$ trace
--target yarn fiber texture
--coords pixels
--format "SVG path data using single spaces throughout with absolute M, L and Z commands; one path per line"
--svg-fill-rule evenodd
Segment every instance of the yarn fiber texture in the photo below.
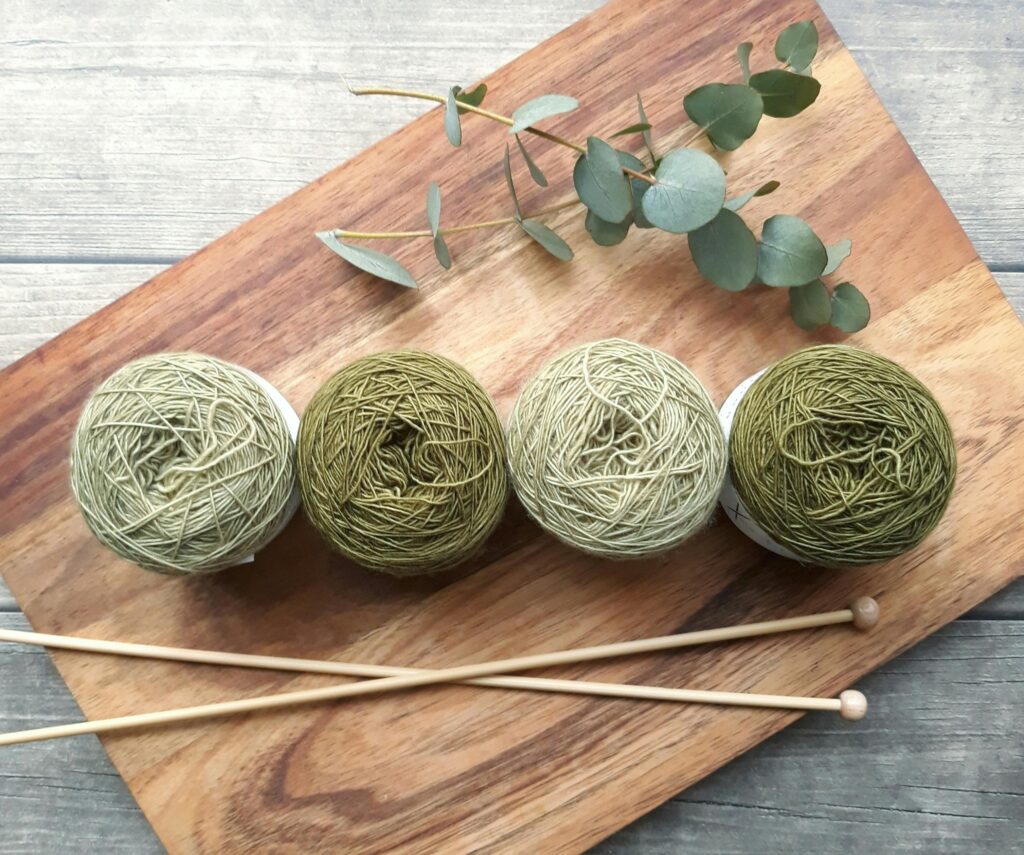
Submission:
M 801 349 L 772 366 L 754 382 L 738 406 L 729 441 L 734 487 L 753 518 L 772 538 L 806 561 L 830 567 L 856 566 L 888 560 L 918 545 L 939 521 L 947 505 L 956 479 L 956 449 L 949 423 L 933 396 L 919 381 L 896 363 L 870 352 L 848 346 L 826 345 Z
M 294 445 L 283 416 L 267 392 L 246 371 L 220 360 L 196 353 L 170 353 L 144 357 L 122 367 L 101 384 L 84 406 L 73 437 L 70 466 L 71 487 L 88 527 L 101 542 L 119 555 L 147 569 L 174 575 L 206 573 L 234 565 L 263 546 L 286 521 L 295 484 Z
M 466 370 L 444 357 L 418 350 L 400 350 L 368 356 L 350 363 L 333 375 L 315 394 L 302 417 L 298 445 L 298 471 L 304 506 L 309 519 L 333 548 L 367 568 L 400 576 L 420 575 L 452 568 L 478 551 L 499 522 L 509 494 L 503 438 L 498 418 L 489 396 Z
M 693 373 L 673 357 L 645 346 L 620 339 L 609 339 L 572 348 L 545 365 L 524 387 L 508 420 L 509 465 L 517 494 L 529 513 L 542 527 L 566 543 L 591 554 L 614 559 L 639 558 L 669 550 L 703 527 L 712 515 L 726 472 L 726 448 L 722 430 L 709 395 Z

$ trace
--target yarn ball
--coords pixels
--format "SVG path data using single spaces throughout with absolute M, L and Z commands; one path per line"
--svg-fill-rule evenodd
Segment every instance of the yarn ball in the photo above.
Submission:
M 639 558 L 669 550 L 702 528 L 712 515 L 726 472 L 726 449 L 722 429 L 707 391 L 689 369 L 668 354 L 625 340 L 609 339 L 572 348 L 545 365 L 524 387 L 510 415 L 507 432 L 511 474 L 517 494 L 529 513 L 543 528 L 566 543 L 591 554 L 614 559 Z
M 241 562 L 268 542 L 288 519 L 295 483 L 294 444 L 282 413 L 265 389 L 245 370 L 215 358 L 195 353 L 171 353 L 148 356 L 127 364 L 102 383 L 85 404 L 75 430 L 71 449 L 70 474 L 71 488 L 88 527 L 101 542 L 122 557 L 146 569 L 173 575 L 207 573 Z
M 948 421 L 931 393 L 906 370 L 884 357 L 849 346 L 825 345 L 804 348 L 777 362 L 754 382 L 738 406 L 730 437 L 732 479 L 740 497 L 754 521 L 776 541 L 807 562 L 830 567 L 858 566 L 888 560 L 918 545 L 941 519 L 953 489 L 956 471 L 956 448 Z
M 489 396 L 466 370 L 442 356 L 415 350 L 400 350 L 367 356 L 350 363 L 333 375 L 314 395 L 301 420 L 298 444 L 298 478 L 307 516 L 334 549 L 367 568 L 399 576 L 414 576 L 449 569 L 476 553 L 501 519 L 509 491 L 501 426 Z

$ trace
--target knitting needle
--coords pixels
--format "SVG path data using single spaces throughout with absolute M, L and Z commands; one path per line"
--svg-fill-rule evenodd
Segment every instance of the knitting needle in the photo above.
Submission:
M 376 678 L 421 673 L 424 669 L 212 651 L 100 640 L 13 630 L 0 629 L 0 641 L 37 645 L 58 649 L 172 661 L 295 672 Z M 747 624 L 732 627 L 699 631 L 548 654 L 548 665 L 575 663 L 594 659 L 609 658 L 851 622 L 859 629 L 869 630 L 877 624 L 880 612 L 876 601 L 869 597 L 859 597 L 847 609 L 803 617 Z M 511 678 L 515 685 L 506 678 L 492 677 L 469 681 L 475 685 L 555 691 L 547 685 L 550 681 L 534 678 Z
M 869 598 L 860 598 L 847 609 L 815 615 L 675 635 L 461 666 L 433 671 L 190 650 L 7 631 L 0 631 L 0 640 L 27 642 L 91 652 L 115 653 L 196 662 L 363 676 L 379 676 L 383 679 L 223 703 L 31 730 L 0 736 L 1 745 L 220 716 L 439 683 L 469 681 L 483 685 L 649 699 L 839 712 L 846 719 L 857 720 L 866 713 L 866 700 L 859 692 L 847 691 L 838 698 L 805 698 L 622 685 L 509 677 L 478 679 L 501 673 L 667 649 L 849 622 L 861 629 L 870 629 L 878 620 L 878 604 Z

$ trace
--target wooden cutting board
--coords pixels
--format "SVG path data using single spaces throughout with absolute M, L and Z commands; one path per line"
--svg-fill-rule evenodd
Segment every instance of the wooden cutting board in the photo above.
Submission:
M 467 115 L 463 148 L 449 147 L 436 110 L 280 203 L 15 364 L 0 375 L 0 545 L 3 575 L 37 630 L 124 640 L 430 667 L 838 608 L 861 592 L 879 598 L 886 619 L 871 636 L 840 628 L 549 672 L 600 680 L 782 693 L 833 694 L 1022 574 L 1021 488 L 1024 332 L 971 245 L 820 11 L 810 2 L 614 2 L 488 78 L 490 107 L 504 111 L 548 90 L 578 95 L 584 107 L 551 125 L 575 140 L 630 124 L 638 90 L 657 129 L 684 125 L 681 96 L 699 83 L 736 79 L 735 45 L 751 38 L 756 68 L 770 65 L 773 36 L 789 22 L 813 16 L 823 37 L 814 72 L 824 86 L 817 104 L 795 120 L 765 120 L 755 139 L 725 159 L 733 193 L 778 178 L 783 188 L 745 210 L 752 224 L 777 211 L 804 215 L 828 242 L 851 236 L 856 250 L 843 271 L 871 297 L 875 319 L 855 341 L 896 359 L 927 382 L 947 410 L 959 442 L 960 476 L 946 519 L 918 550 L 883 567 L 829 572 L 797 566 L 761 551 L 721 517 L 705 533 L 661 559 L 618 566 L 576 554 L 541 535 L 515 506 L 483 557 L 457 575 L 408 583 L 372 575 L 329 554 L 301 517 L 253 564 L 204 579 L 175 580 L 144 573 L 115 559 L 90 538 L 69 496 L 66 457 L 75 417 L 90 389 L 127 360 L 151 351 L 197 349 L 241 363 L 271 379 L 300 410 L 320 383 L 346 360 L 385 348 L 413 345 L 454 357 L 479 377 L 505 415 L 520 385 L 545 361 L 570 344 L 616 335 L 663 348 L 692 366 L 719 402 L 743 378 L 798 346 L 832 335 L 807 336 L 789 324 L 785 294 L 768 288 L 726 294 L 699 280 L 681 237 L 643 231 L 612 250 L 590 245 L 575 210 L 551 220 L 578 252 L 569 266 L 556 262 L 513 231 L 475 232 L 452 240 L 456 269 L 438 272 L 425 242 L 395 248 L 424 286 L 417 293 L 370 279 L 332 256 L 312 236 L 329 225 L 422 229 L 426 182 L 441 179 L 447 224 L 506 215 L 508 203 L 499 165 L 506 129 Z M 445 687 L 359 701 L 109 737 L 103 743 L 165 845 L 177 852 L 440 851 L 564 852 L 584 849 L 794 720 L 793 714 Z M 54 660 L 86 714 L 93 718 L 321 685 L 325 679 L 60 654 Z M 572 155 L 533 144 L 553 186 L 544 192 L 519 181 L 528 211 L 567 198 Z M 655 135 L 663 151 L 682 134 Z

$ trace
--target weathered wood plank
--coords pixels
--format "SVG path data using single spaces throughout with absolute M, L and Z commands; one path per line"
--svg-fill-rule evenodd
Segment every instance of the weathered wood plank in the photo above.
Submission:
M 825 718 L 807 718 L 666 804 L 594 850 L 599 853 L 675 853 L 688 851 L 790 855 L 794 852 L 851 853 L 885 852 L 1000 853 L 1018 852 L 1024 830 L 1024 754 L 1020 750 L 1020 712 L 1024 705 L 1024 623 L 959 621 L 882 667 L 861 683 L 873 706 L 870 716 L 856 726 Z
M 162 270 L 163 265 L 75 264 L 20 264 L 0 264 L 0 366 L 8 364 L 114 300 Z
M 423 112 L 429 105 L 397 99 L 358 99 L 346 93 L 342 78 L 443 89 L 480 77 L 600 5 L 598 0 L 483 2 L 448 0 L 442 5 L 386 0 L 371 5 L 267 0 L 258 15 L 241 14 L 233 4 L 208 4 L 200 15 L 182 14 L 178 5 L 148 5 L 144 14 L 129 0 L 95 4 L 88 14 L 41 14 L 34 0 L 6 0 L 0 59 L 0 114 L 6 118 L 0 157 L 0 259 L 172 261 L 186 255 Z M 1024 164 L 1017 156 L 1016 108 L 1024 80 L 1019 31 L 1012 26 L 1020 7 L 1012 0 L 879 3 L 830 1 L 823 5 L 988 263 L 1001 267 L 1024 262 L 1024 237 L 1016 226 L 1024 216 Z M 532 93 L 495 92 L 495 103 L 508 106 Z M 735 74 L 731 56 L 722 55 L 721 74 Z
M 826 853 L 941 851 L 945 853 L 1010 852 L 1019 840 L 1024 817 L 1024 756 L 1006 742 L 1019 728 L 1019 713 L 1024 704 L 1024 622 L 962 621 L 950 625 L 861 682 L 873 705 L 869 718 L 854 726 L 823 715 L 806 718 L 596 848 L 598 853 L 750 852 L 755 841 L 764 855 L 804 850 Z M 0 815 L 10 819 L 0 832 L 0 854 L 67 851 L 158 852 L 159 845 L 94 737 L 22 746 L 0 752 Z M 0 709 L 0 729 L 10 729 L 76 719 L 81 715 L 43 651 L 0 644 L 0 671 L 4 676 L 4 697 Z M 25 628 L 28 623 L 19 615 L 0 615 L 0 627 Z
M 138 807 L 106 755 L 98 739 L 89 737 L 0 751 L 0 854 L 83 852 L 142 853 L 163 851 Z M 4 731 L 80 719 L 81 712 L 43 650 L 19 645 L 0 644 L 0 726 Z M 0 614 L 0 628 L 29 629 L 27 620 L 19 614 Z

